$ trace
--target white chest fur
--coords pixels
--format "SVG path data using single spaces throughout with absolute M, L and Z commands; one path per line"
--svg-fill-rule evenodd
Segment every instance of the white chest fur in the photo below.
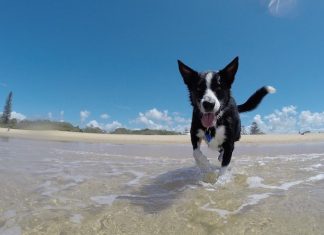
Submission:
M 199 139 L 204 139 L 210 148 L 214 150 L 219 150 L 219 148 L 224 142 L 226 138 L 226 132 L 225 127 L 226 126 L 222 125 L 216 128 L 215 138 L 214 136 L 209 142 L 206 139 L 205 134 L 203 130 L 199 129 L 197 133 L 197 137 L 201 138 Z
M 208 145 L 211 149 L 213 149 L 218 150 L 219 148 L 224 142 L 226 138 L 225 127 L 224 125 L 217 127 L 216 130 L 215 137 L 211 139 L 211 140 Z

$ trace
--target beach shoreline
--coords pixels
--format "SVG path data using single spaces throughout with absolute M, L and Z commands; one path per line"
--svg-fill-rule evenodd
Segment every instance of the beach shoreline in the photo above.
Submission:
M 12 129 L 9 131 L 5 128 L 0 128 L 0 138 L 16 138 L 36 140 L 61 141 L 74 142 L 102 143 L 121 144 L 186 144 L 190 143 L 190 135 L 136 135 L 114 134 L 81 133 L 77 132 L 55 131 L 46 131 L 24 130 Z M 304 135 L 296 134 L 278 134 L 256 135 L 242 135 L 241 139 L 238 143 L 247 144 L 280 144 L 299 143 L 324 142 L 324 133 L 309 133 Z

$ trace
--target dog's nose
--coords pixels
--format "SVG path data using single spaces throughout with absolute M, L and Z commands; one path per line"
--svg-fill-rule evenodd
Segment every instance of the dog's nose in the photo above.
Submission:
M 202 101 L 204 102 L 202 104 L 206 112 L 209 112 L 213 110 L 215 106 L 215 102 Z

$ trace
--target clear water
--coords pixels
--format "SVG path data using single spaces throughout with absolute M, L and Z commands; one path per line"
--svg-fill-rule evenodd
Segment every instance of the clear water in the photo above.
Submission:
M 143 234 L 324 234 L 324 143 L 289 145 L 237 145 L 231 165 L 225 177 L 213 185 L 201 183 L 199 171 L 194 165 L 190 144 L 186 145 L 122 145 L 35 141 L 15 139 L 0 139 L 0 234 Z M 217 155 L 206 149 L 202 149 L 218 168 Z

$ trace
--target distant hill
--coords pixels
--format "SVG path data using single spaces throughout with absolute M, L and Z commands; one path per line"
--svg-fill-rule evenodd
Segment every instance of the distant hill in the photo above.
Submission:
M 18 122 L 14 119 L 13 119 L 8 126 L 11 128 L 16 129 L 36 130 L 55 130 L 66 131 L 79 132 L 83 131 L 77 126 L 73 126 L 71 123 L 65 122 L 61 122 L 46 120 L 23 120 Z
M 83 129 L 79 128 L 79 126 L 74 126 L 70 123 L 66 122 L 62 122 L 46 120 L 23 120 L 18 122 L 17 120 L 13 119 L 12 119 L 8 125 L 1 124 L 2 127 L 9 127 L 13 129 L 37 130 L 55 130 L 64 131 L 75 132 L 96 133 L 106 133 L 105 131 L 100 129 L 101 128 L 87 127 L 83 128 Z
M 12 119 L 9 124 L 4 124 L 0 123 L 0 127 L 9 127 L 13 129 L 37 130 L 54 130 L 74 132 L 95 133 L 100 133 L 104 134 L 108 132 L 105 131 L 97 127 L 89 127 L 81 128 L 78 126 L 74 126 L 70 123 L 66 122 L 62 122 L 46 120 L 25 120 L 19 121 Z M 162 130 L 143 129 L 141 130 L 132 130 L 124 128 L 119 128 L 109 134 L 118 134 L 141 135 L 177 135 L 182 134 L 174 131 Z
M 177 135 L 182 134 L 179 132 L 164 130 L 155 130 L 149 129 L 135 130 L 131 130 L 124 128 L 119 128 L 112 132 L 109 133 L 112 134 L 127 134 L 147 135 Z
M 107 133 L 107 132 L 97 127 L 86 127 L 80 131 L 83 131 L 81 132 L 88 133 L 99 133 L 103 134 Z

